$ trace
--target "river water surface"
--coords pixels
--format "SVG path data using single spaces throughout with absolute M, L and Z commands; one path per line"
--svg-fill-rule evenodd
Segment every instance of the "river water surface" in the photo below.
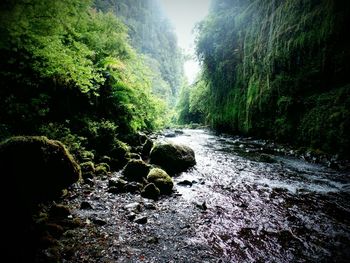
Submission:
M 79 234 L 76 242 L 82 242 L 82 247 L 76 246 L 75 261 L 86 262 L 93 257 L 96 262 L 350 262 L 350 173 L 337 171 L 299 159 L 266 151 L 263 141 L 226 136 L 219 136 L 207 130 L 183 130 L 184 133 L 172 138 L 159 138 L 159 140 L 166 140 L 187 145 L 195 151 L 197 163 L 195 167 L 175 178 L 175 193 L 156 202 L 144 199 L 138 195 L 123 194 L 117 195 L 106 193 L 106 182 L 99 182 L 96 189 L 91 193 L 85 190 L 84 198 L 90 200 L 95 209 L 91 213 L 76 209 L 76 214 L 88 221 L 95 217 L 102 218 L 107 224 Z M 147 224 L 138 224 L 127 219 L 128 207 L 137 206 L 139 214 L 148 218 Z M 100 256 L 91 256 L 92 247 L 99 243 L 101 247 L 95 254 Z M 120 172 L 113 175 L 120 176 Z

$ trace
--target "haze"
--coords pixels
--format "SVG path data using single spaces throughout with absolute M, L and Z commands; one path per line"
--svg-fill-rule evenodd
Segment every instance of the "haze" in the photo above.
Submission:
M 200 21 L 207 15 L 210 3 L 210 0 L 160 0 L 161 4 L 163 5 L 164 11 L 169 18 L 174 27 L 178 40 L 178 45 L 184 50 L 185 54 L 190 55 L 191 59 L 185 62 L 184 68 L 185 74 L 190 84 L 193 83 L 200 69 L 199 63 L 195 58 L 195 51 L 194 42 L 195 36 L 193 31 L 194 25 Z

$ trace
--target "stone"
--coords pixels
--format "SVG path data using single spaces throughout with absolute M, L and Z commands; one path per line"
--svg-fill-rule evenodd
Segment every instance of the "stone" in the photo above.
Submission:
M 182 172 L 195 165 L 196 164 L 195 155 L 194 151 L 190 147 L 183 145 L 179 144 L 167 143 L 161 143 L 163 144 L 158 144 L 154 146 L 150 154 L 150 163 L 153 164 L 158 165 L 162 168 L 168 173 L 172 175 Z
M 151 167 L 151 166 L 145 163 L 144 161 L 140 160 L 130 160 L 126 165 L 123 170 L 122 173 L 126 180 L 130 181 L 143 182 L 145 178 L 146 178 Z
M 151 199 L 155 200 L 159 200 L 158 199 L 160 195 L 160 190 L 152 183 L 150 183 L 146 185 L 142 191 L 141 194 L 142 197 Z
M 173 182 L 171 177 L 163 170 L 159 168 L 152 168 L 147 176 L 147 180 L 149 183 L 153 183 L 159 190 L 160 192 L 160 194 L 171 194 L 172 192 L 173 186 Z

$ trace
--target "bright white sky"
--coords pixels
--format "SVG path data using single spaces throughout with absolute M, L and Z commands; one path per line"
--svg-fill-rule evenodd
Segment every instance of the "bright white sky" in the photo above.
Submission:
M 211 0 L 160 0 L 166 14 L 174 27 L 176 35 L 178 40 L 178 45 L 186 52 L 184 53 L 190 55 L 194 58 L 185 62 L 184 69 L 186 75 L 189 83 L 192 84 L 194 81 L 200 69 L 199 63 L 195 59 L 195 52 L 194 41 L 195 37 L 193 33 L 193 29 L 196 23 L 202 20 L 208 13 L 209 6 Z

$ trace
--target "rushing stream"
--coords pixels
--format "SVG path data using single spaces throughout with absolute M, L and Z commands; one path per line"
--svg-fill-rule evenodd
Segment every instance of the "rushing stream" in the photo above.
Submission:
M 184 133 L 172 138 L 159 138 L 187 145 L 195 150 L 197 165 L 174 179 L 176 192 L 170 197 L 165 197 L 155 203 L 132 194 L 113 195 L 105 192 L 106 182 L 101 181 L 94 192 L 84 191 L 84 198 L 90 201 L 95 209 L 89 212 L 77 209 L 76 213 L 90 222 L 95 217 L 105 220 L 106 224 L 80 234 L 75 242 L 82 242 L 82 247 L 76 246 L 75 262 L 87 262 L 93 257 L 96 262 L 347 262 L 350 258 L 350 177 L 348 173 L 336 171 L 320 165 L 308 163 L 300 159 L 283 155 L 261 153 L 264 142 L 226 136 L 218 136 L 207 130 L 184 130 Z M 128 209 L 135 207 L 140 216 L 146 216 L 148 220 L 146 224 L 139 224 L 128 220 Z M 91 256 L 94 247 L 98 256 Z M 102 247 L 98 251 L 97 243 Z

